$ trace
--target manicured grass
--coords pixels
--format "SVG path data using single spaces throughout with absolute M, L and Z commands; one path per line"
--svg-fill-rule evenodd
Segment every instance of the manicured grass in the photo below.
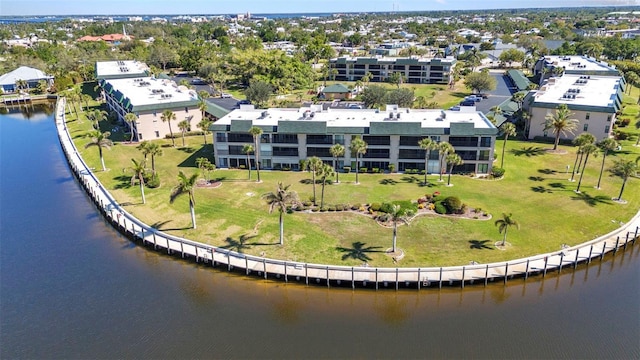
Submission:
M 163 147 L 164 155 L 155 159 L 162 184 L 160 188 L 145 190 L 147 204 L 142 205 L 138 185 L 130 186 L 131 173 L 126 170 L 131 164 L 131 158 L 143 159 L 135 145 L 121 142 L 103 153 L 108 171 L 101 173 L 97 148 L 83 149 L 89 140 L 84 136 L 92 126 L 88 121 L 76 122 L 71 115 L 68 126 L 80 152 L 89 165 L 98 169 L 97 176 L 127 210 L 145 222 L 169 233 L 199 241 L 255 255 L 263 253 L 269 257 L 317 263 L 360 265 L 366 260 L 373 266 L 438 266 L 467 264 L 471 261 L 484 262 L 500 261 L 560 249 L 561 244 L 576 244 L 606 233 L 617 227 L 617 221 L 627 221 L 640 207 L 640 181 L 636 178 L 629 179 L 623 198 L 629 202 L 623 205 L 610 201 L 618 195 L 622 180 L 605 172 L 601 191 L 594 189 L 599 173 L 601 157 L 590 159 L 582 183 L 582 195 L 574 192 L 577 182 L 567 182 L 566 165 L 573 165 L 575 148 L 560 146 L 567 154 L 552 154 L 545 151 L 551 145 L 509 140 L 504 165 L 507 171 L 504 179 L 495 181 L 475 179 L 467 176 L 452 176 L 453 188 L 437 182 L 437 175 L 429 175 L 430 185 L 426 187 L 420 184 L 422 176 L 399 174 L 360 174 L 360 185 L 354 185 L 355 173 L 340 174 L 340 184 L 326 185 L 325 202 L 329 204 L 343 203 L 358 204 L 396 200 L 415 200 L 427 193 L 440 192 L 441 196 L 456 195 L 471 208 L 481 208 L 495 217 L 490 220 L 468 220 L 429 216 L 418 217 L 408 226 L 399 226 L 398 245 L 407 254 L 397 265 L 382 252 L 391 247 L 392 230 L 378 225 L 368 217 L 348 212 L 294 213 L 285 215 L 285 245 L 278 246 L 278 213 L 270 214 L 260 195 L 275 190 L 278 180 L 290 185 L 302 200 L 308 200 L 312 194 L 311 175 L 306 172 L 261 171 L 262 183 L 247 180 L 247 170 L 216 170 L 211 177 L 222 180 L 219 188 L 197 188 L 195 193 L 198 230 L 192 230 L 187 197 L 178 198 L 174 204 L 169 204 L 169 194 L 176 181 L 178 170 L 190 174 L 196 171 L 195 159 L 202 156 L 212 158 L 213 145 L 204 146 L 202 136 L 188 137 L 186 147 L 171 147 L 171 140 L 157 140 Z M 502 239 L 493 223 L 502 212 L 511 213 L 521 224 L 521 230 L 510 230 L 508 240 L 513 245 L 505 251 L 496 250 L 492 244 Z M 606 169 L 618 158 L 635 159 L 640 153 L 640 148 L 632 146 L 635 141 L 622 141 L 623 151 L 607 157 Z M 496 153 L 501 154 L 503 141 L 498 139 Z M 100 127 L 107 130 L 113 126 L 105 123 Z M 322 188 L 317 186 L 318 198 Z

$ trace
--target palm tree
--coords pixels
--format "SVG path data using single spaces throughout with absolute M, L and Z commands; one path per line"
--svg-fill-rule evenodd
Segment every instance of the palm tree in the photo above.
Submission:
M 319 170 L 323 165 L 323 163 L 321 159 L 315 156 L 311 156 L 313 157 L 308 158 L 306 162 L 305 163 L 306 167 L 308 168 L 312 175 L 313 198 L 313 205 L 316 206 L 316 176 L 319 172 Z
M 571 178 L 569 181 L 574 181 L 574 175 L 579 173 L 580 169 L 583 159 L 584 154 L 582 150 L 585 145 L 591 144 L 595 143 L 596 137 L 589 133 L 585 132 L 576 137 L 576 138 L 571 142 L 578 147 L 576 154 L 576 160 L 574 161 L 574 165 Z
M 522 111 L 521 113 L 520 111 L 520 117 L 524 122 L 524 131 L 523 135 L 526 140 L 528 138 L 531 122 L 531 114 L 527 112 Z
M 262 198 L 266 201 L 269 206 L 269 213 L 272 213 L 276 208 L 279 212 L 280 245 L 283 245 L 283 234 L 284 230 L 283 215 L 287 210 L 287 205 L 297 203 L 298 199 L 297 192 L 289 190 L 290 185 L 285 186 L 280 182 L 276 191 L 268 193 L 262 195 Z
M 251 180 L 251 167 L 250 156 L 249 156 L 254 150 L 253 146 L 249 144 L 245 144 L 242 149 L 242 151 L 247 157 L 248 178 L 248 180 Z
M 515 92 L 517 93 L 513 94 L 511 99 L 512 101 L 517 103 L 518 107 L 518 109 L 519 111 L 522 107 L 523 102 L 526 94 L 523 92 Z
M 155 175 L 156 170 L 155 169 L 155 157 L 157 156 L 161 156 L 163 155 L 163 151 L 161 147 L 156 143 L 150 142 L 152 143 L 148 143 L 146 151 L 151 157 L 152 171 Z
M 182 143 L 182 147 L 185 147 L 185 134 L 190 127 L 190 122 L 186 119 L 178 123 L 178 126 L 181 131 Z
M 448 180 L 447 186 L 451 186 L 450 182 L 451 174 L 453 170 L 454 166 L 461 165 L 465 162 L 462 159 L 458 154 L 453 153 L 446 156 L 446 163 L 449 165 Z
M 503 168 L 505 149 L 506 149 L 507 141 L 509 136 L 514 136 L 517 134 L 515 125 L 510 122 L 506 122 L 502 124 L 501 129 L 504 135 L 504 141 L 501 158 L 501 163 L 500 167 Z
M 635 126 L 636 130 L 640 130 L 640 114 L 638 114 L 636 118 Z M 640 135 L 639 133 L 635 146 L 639 146 L 640 144 Z
M 320 178 L 322 183 L 321 198 L 321 202 L 320 207 L 322 208 L 324 205 L 324 192 L 327 179 L 328 178 L 333 177 L 334 173 L 334 170 L 332 166 L 324 163 L 323 162 L 319 169 L 316 170 L 317 174 Z
M 606 138 L 598 144 L 598 146 L 601 150 L 603 153 L 603 157 L 598 182 L 596 186 L 596 189 L 600 189 L 601 180 L 604 169 L 605 161 L 606 157 L 610 151 L 613 151 L 617 149 L 619 145 L 617 141 L 613 139 L 609 138 Z
M 103 157 L 103 148 L 109 149 L 113 146 L 113 142 L 109 138 L 111 134 L 109 131 L 103 133 L 98 130 L 96 130 L 88 134 L 91 136 L 91 141 L 85 145 L 85 148 L 93 147 L 94 146 L 98 148 L 103 171 L 106 171 L 106 169 Z
M 86 115 L 89 120 L 93 122 L 94 129 L 99 130 L 99 122 L 107 119 L 107 111 L 97 109 L 92 111 L 88 111 Z
M 449 143 L 445 141 L 443 141 L 438 144 L 439 158 L 439 160 L 440 176 L 438 181 L 441 182 L 443 181 L 443 174 L 446 169 L 445 168 L 446 166 L 445 162 L 446 156 L 450 153 L 454 153 L 455 151 L 454 147 Z
M 364 86 L 368 86 L 369 82 L 372 80 L 373 76 L 374 75 L 370 72 L 366 72 L 362 78 L 361 77 L 361 81 L 366 85 Z
M 555 133 L 555 140 L 553 150 L 557 150 L 559 140 L 561 133 L 564 134 L 567 132 L 573 134 L 573 131 L 576 129 L 579 122 L 575 119 L 569 119 L 573 114 L 569 110 L 566 104 L 560 104 L 557 108 L 554 114 L 548 114 L 546 117 L 546 121 L 543 123 L 544 127 L 544 131 L 551 130 Z
M 425 164 L 424 183 L 425 187 L 428 183 L 427 179 L 428 169 L 428 162 L 430 155 L 431 150 L 434 150 L 438 148 L 438 143 L 433 140 L 427 137 L 420 140 L 419 140 L 418 144 L 421 149 L 425 150 Z
M 133 113 L 127 113 L 124 117 L 125 122 L 129 125 L 131 134 L 130 141 L 131 142 L 133 142 L 135 132 L 134 128 L 134 124 L 135 124 L 137 120 L 137 116 Z
M 133 174 L 130 181 L 132 187 L 137 179 L 139 183 L 142 199 L 142 203 L 144 204 L 146 203 L 144 191 L 145 182 L 144 180 L 146 160 L 143 160 L 139 162 L 134 159 L 131 159 L 133 166 L 129 169 L 133 171 Z
M 397 234 L 397 226 L 398 222 L 402 222 L 409 226 L 407 215 L 405 210 L 401 208 L 401 206 L 397 204 L 392 206 L 392 210 L 389 214 L 393 223 L 393 233 L 392 252 L 394 253 L 396 252 Z
M 623 183 L 618 197 L 613 200 L 622 201 L 622 195 L 625 188 L 626 183 L 629 177 L 634 175 L 638 170 L 638 160 L 640 160 L 640 156 L 635 162 L 630 160 L 622 159 L 614 161 L 614 166 L 612 169 L 613 173 L 619 176 L 623 179 Z
M 576 193 L 580 193 L 581 182 L 583 177 L 590 154 L 594 154 L 594 157 L 597 156 L 598 147 L 596 145 L 592 144 L 588 144 L 583 146 L 582 151 L 585 155 L 585 157 L 582 172 L 581 172 L 578 184 L 576 191 Z
M 193 229 L 196 229 L 195 206 L 195 199 L 194 192 L 196 183 L 198 176 L 197 172 L 188 177 L 181 171 L 180 171 L 178 175 L 178 183 L 173 189 L 170 195 L 170 203 L 172 204 L 176 198 L 184 194 L 188 194 L 189 198 L 190 212 L 192 221 Z
M 336 183 L 339 183 L 339 178 L 337 166 L 338 166 L 338 158 L 344 156 L 345 152 L 345 147 L 341 144 L 335 144 L 330 148 L 330 152 L 334 159 L 334 169 L 336 176 Z
M 173 136 L 171 124 L 171 120 L 172 121 L 176 120 L 176 115 L 170 110 L 168 109 L 162 112 L 161 118 L 162 122 L 167 122 L 169 127 L 171 139 L 172 141 L 172 146 L 175 147 L 175 140 Z
M 501 242 L 500 246 L 505 246 L 506 242 L 507 235 L 507 231 L 509 227 L 515 227 L 516 229 L 520 229 L 520 225 L 518 221 L 514 220 L 511 213 L 507 214 L 503 212 L 502 218 L 495 221 L 495 225 L 498 226 L 499 233 L 504 233 L 502 242 Z
M 363 139 L 359 138 L 356 138 L 351 141 L 350 149 L 352 157 L 355 153 L 356 161 L 356 184 L 359 184 L 358 173 L 359 175 L 359 158 L 366 153 L 367 149 L 367 144 Z
M 136 148 L 140 151 L 141 151 L 144 157 L 145 162 L 149 153 L 149 147 L 151 144 L 150 142 L 145 140 L 146 141 L 142 141 Z
M 249 133 L 253 136 L 254 140 L 254 159 L 256 168 L 257 176 L 257 182 L 259 183 L 261 182 L 260 175 L 260 160 L 259 156 L 260 150 L 260 145 L 259 140 L 263 132 L 264 131 L 260 128 L 255 126 L 253 126 L 249 129 Z
M 206 118 L 202 118 L 202 119 L 197 125 L 203 132 L 204 144 L 207 145 L 207 138 L 208 130 L 212 122 L 210 119 Z

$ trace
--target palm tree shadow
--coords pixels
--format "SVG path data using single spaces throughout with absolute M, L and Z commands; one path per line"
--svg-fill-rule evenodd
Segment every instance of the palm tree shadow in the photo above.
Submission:
M 556 170 L 545 168 L 547 169 L 538 169 L 538 172 L 547 175 L 554 175 L 558 172 Z
M 531 189 L 533 192 L 540 193 L 551 193 L 552 191 L 543 186 L 534 186 L 536 187 L 531 187 Z
M 386 178 L 381 180 L 378 182 L 382 185 L 395 185 L 399 183 L 396 180 L 388 178 Z
M 420 183 L 421 181 L 418 177 L 414 176 L 405 176 L 401 178 L 401 181 L 408 183 Z
M 538 147 L 528 146 L 530 147 L 523 147 L 520 149 L 513 149 L 509 151 L 516 156 L 522 156 L 531 157 L 535 156 L 544 155 L 546 151 L 544 148 Z
M 131 187 L 131 176 L 124 175 L 120 175 L 115 177 L 112 179 L 116 181 L 119 182 L 114 185 L 114 189 L 122 189 Z
M 486 243 L 490 242 L 490 240 L 481 240 L 483 241 L 477 240 L 469 240 L 470 245 L 470 249 L 474 249 L 481 250 L 486 249 L 490 250 L 494 250 L 494 248 L 486 245 Z
M 382 252 L 380 246 L 375 246 L 365 247 L 366 244 L 360 241 L 352 243 L 352 248 L 336 247 L 336 251 L 337 250 L 344 253 L 341 259 L 344 261 L 350 258 L 353 259 L 363 261 L 369 261 L 373 260 L 366 253 L 377 253 Z
M 530 176 L 528 179 L 532 181 L 538 181 L 536 182 L 544 181 L 545 179 L 545 178 L 538 176 Z
M 611 198 L 604 195 L 592 196 L 585 192 L 580 192 L 582 193 L 578 193 L 571 197 L 572 200 L 577 200 L 584 201 L 588 205 L 592 207 L 599 204 L 603 204 L 612 205 Z
M 562 183 L 556 182 L 552 183 L 550 183 L 549 186 L 555 189 L 566 190 L 566 185 Z
M 164 221 L 159 221 L 152 224 L 150 226 L 155 229 L 161 230 L 162 226 L 163 226 L 171 222 L 173 220 L 168 220 Z
M 252 247 L 245 243 L 248 240 L 257 236 L 255 235 L 242 234 L 237 241 L 230 237 L 225 238 L 225 242 L 229 245 L 221 246 L 221 248 L 235 251 L 239 253 L 242 253 L 244 249 L 249 249 Z

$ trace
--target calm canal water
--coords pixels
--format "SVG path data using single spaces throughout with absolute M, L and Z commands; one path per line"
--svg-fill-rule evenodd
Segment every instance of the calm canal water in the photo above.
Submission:
M 27 119 L 21 113 L 0 115 L 0 355 L 1 359 L 28 358 L 450 358 L 587 358 L 640 359 L 640 246 L 575 271 L 566 268 L 561 276 L 512 281 L 506 286 L 494 283 L 488 287 L 419 291 L 357 291 L 312 287 L 246 278 L 168 257 L 137 246 L 116 232 L 103 220 L 71 174 L 60 148 L 51 115 L 36 113 Z

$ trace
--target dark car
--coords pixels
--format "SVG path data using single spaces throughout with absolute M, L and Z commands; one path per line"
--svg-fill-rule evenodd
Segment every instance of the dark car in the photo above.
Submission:
M 460 103 L 460 106 L 474 106 L 476 105 L 475 101 L 471 100 L 465 100 Z
M 244 105 L 248 105 L 252 103 L 248 100 L 244 99 L 245 100 L 241 100 L 237 102 L 237 106 Z

